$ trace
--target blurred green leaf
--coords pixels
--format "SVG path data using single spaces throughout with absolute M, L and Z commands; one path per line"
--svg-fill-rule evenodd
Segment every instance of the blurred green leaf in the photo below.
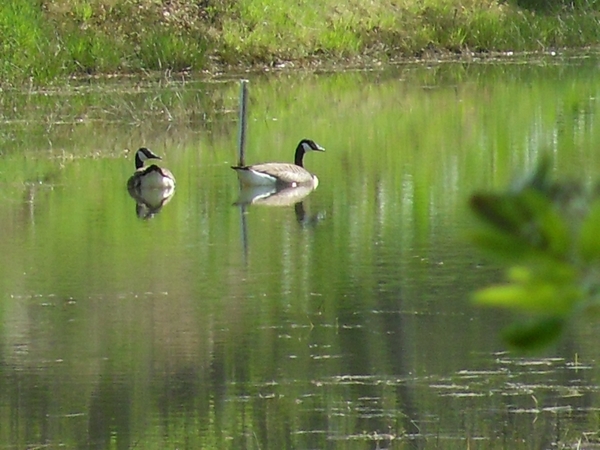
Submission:
M 511 262 L 518 262 L 523 263 L 523 261 L 543 259 L 549 257 L 543 252 L 541 252 L 537 249 L 524 245 L 522 240 L 512 235 L 507 234 L 491 228 L 482 228 L 472 233 L 471 239 L 480 249 L 485 251 L 495 258 Z
M 578 271 L 571 264 L 553 261 L 540 261 L 530 267 L 517 265 L 510 267 L 507 272 L 507 279 L 513 282 L 525 284 L 539 282 L 549 283 L 558 287 L 562 285 L 566 285 L 576 283 L 578 278 Z
M 532 281 L 532 272 L 529 268 L 521 266 L 512 266 L 508 271 L 507 276 L 509 280 L 518 283 L 526 283 Z
M 474 194 L 471 199 L 471 207 L 480 218 L 489 225 L 493 226 L 497 230 L 508 234 L 517 236 L 525 223 L 526 223 L 532 218 L 520 207 L 518 195 L 505 194 L 501 195 L 495 194 Z
M 566 258 L 570 248 L 571 243 L 569 229 L 565 221 L 560 215 L 558 210 L 548 197 L 547 198 L 538 192 L 533 190 L 528 190 L 523 192 L 520 198 L 524 208 L 528 210 L 532 218 L 528 237 L 532 245 L 543 250 L 549 251 L 555 258 L 562 259 Z
M 583 262 L 588 263 L 600 260 L 600 200 L 595 200 L 590 208 L 589 212 L 581 227 L 578 246 L 579 252 Z
M 558 286 L 548 282 L 536 282 L 525 284 L 511 284 L 488 287 L 478 291 L 474 295 L 474 302 L 484 305 L 511 308 L 535 313 L 559 315 L 565 315 L 569 313 L 573 307 L 574 303 L 581 298 L 581 292 L 576 286 L 569 284 L 562 286 Z
M 600 199 L 596 199 L 600 190 L 595 193 L 578 181 L 553 182 L 550 178 L 550 164 L 547 158 L 539 163 L 537 169 L 528 177 L 512 186 L 505 193 L 477 194 L 471 198 L 471 208 L 480 220 L 480 225 L 473 234 L 473 240 L 480 248 L 505 261 L 509 266 L 507 272 L 508 284 L 488 287 L 474 293 L 474 301 L 483 305 L 514 309 L 538 316 L 526 322 L 518 322 L 506 330 L 505 336 L 510 344 L 518 348 L 527 349 L 540 347 L 556 339 L 562 333 L 566 319 L 600 306 Z
M 545 317 L 516 322 L 507 327 L 503 333 L 503 337 L 510 346 L 521 351 L 530 351 L 542 349 L 556 341 L 562 333 L 565 327 L 566 319 L 562 317 L 549 316 Z
M 534 255 L 535 252 L 528 255 L 531 250 L 540 250 L 547 253 L 550 257 L 562 259 L 567 256 L 571 244 L 569 228 L 552 201 L 537 190 L 528 188 L 520 192 L 502 195 L 490 194 L 476 194 L 471 199 L 471 207 L 481 220 L 487 225 L 486 229 L 476 233 L 475 237 L 478 243 L 483 247 L 505 257 L 509 253 L 516 259 Z

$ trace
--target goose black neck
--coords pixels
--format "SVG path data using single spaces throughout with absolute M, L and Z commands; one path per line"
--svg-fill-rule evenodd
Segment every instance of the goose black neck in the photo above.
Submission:
M 301 142 L 297 147 L 295 153 L 295 165 L 302 167 L 303 167 L 303 159 L 305 152 L 305 151 L 303 146 Z
M 136 169 L 143 167 L 144 163 L 139 155 L 139 153 L 136 153 L 135 160 L 135 165 Z

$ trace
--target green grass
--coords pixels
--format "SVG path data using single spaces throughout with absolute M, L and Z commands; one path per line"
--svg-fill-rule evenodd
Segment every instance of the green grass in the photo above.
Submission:
M 383 1 L 361 0 L 206 0 L 199 2 L 188 0 L 7 0 L 0 5 L 0 35 L 3 57 L 0 63 L 0 75 L 5 83 L 21 83 L 30 79 L 39 84 L 75 74 L 126 73 L 159 70 L 172 71 L 213 69 L 234 66 L 241 68 L 292 61 L 297 65 L 326 61 L 334 64 L 357 63 L 445 53 L 512 51 L 543 51 L 551 48 L 580 47 L 596 44 L 600 36 L 600 5 L 594 0 L 570 3 L 529 0 L 391 0 Z
M 44 80 L 47 74 L 53 71 L 52 60 L 40 61 L 39 54 L 50 54 L 52 50 L 48 43 L 47 37 L 49 30 L 44 26 L 42 10 L 30 2 L 20 2 L 16 0 L 1 3 L 0 8 L 0 29 L 2 57 L 0 61 L 0 68 L 2 79 L 6 77 L 24 79 L 31 77 Z

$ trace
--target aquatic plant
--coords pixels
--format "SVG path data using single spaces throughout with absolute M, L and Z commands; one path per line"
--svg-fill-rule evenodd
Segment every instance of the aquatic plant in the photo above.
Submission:
M 486 287 L 475 293 L 474 298 L 477 304 L 509 308 L 525 314 L 505 330 L 504 336 L 510 345 L 522 350 L 538 349 L 555 341 L 574 318 L 598 308 L 600 283 L 600 185 L 590 188 L 577 181 L 556 182 L 549 177 L 549 161 L 544 159 L 529 178 L 518 183 L 501 193 L 479 193 L 472 196 L 470 204 L 480 223 L 473 236 L 475 244 L 507 265 L 507 283 Z

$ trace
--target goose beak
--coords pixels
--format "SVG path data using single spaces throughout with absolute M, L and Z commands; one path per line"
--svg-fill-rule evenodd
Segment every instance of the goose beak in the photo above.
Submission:
M 317 144 L 316 145 L 316 149 L 314 150 L 318 151 L 325 152 L 325 148 Z

